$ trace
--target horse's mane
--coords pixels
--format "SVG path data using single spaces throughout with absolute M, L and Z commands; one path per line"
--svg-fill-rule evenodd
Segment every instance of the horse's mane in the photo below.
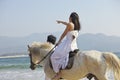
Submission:
M 41 44 L 41 47 L 39 48 L 44 49 L 50 49 L 54 46 L 50 43 L 46 43 L 48 42 Z
M 31 47 L 40 47 L 42 43 L 38 42 L 33 42 L 31 45 Z
M 46 42 L 42 43 L 38 42 L 33 42 L 31 45 L 32 48 L 37 47 L 37 48 L 46 49 L 50 49 L 54 46 L 50 43 Z

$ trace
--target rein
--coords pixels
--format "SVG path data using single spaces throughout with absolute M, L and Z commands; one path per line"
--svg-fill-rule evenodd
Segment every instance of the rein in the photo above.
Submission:
M 48 52 L 49 53 L 45 55 L 37 64 L 39 64 L 46 59 L 46 58 L 50 53 L 53 54 L 51 52 L 55 49 L 57 45 L 56 45 Z

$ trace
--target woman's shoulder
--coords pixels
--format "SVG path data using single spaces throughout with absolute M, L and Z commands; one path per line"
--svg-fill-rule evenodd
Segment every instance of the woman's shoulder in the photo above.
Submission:
M 67 26 L 70 27 L 71 30 L 74 30 L 74 24 L 71 22 L 69 22 Z
M 71 22 L 68 22 L 68 25 L 74 26 L 75 25 Z

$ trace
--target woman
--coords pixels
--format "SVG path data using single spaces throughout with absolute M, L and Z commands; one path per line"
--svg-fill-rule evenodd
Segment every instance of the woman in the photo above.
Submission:
M 66 25 L 66 29 L 65 30 L 61 36 L 57 44 L 57 46 L 54 52 L 51 56 L 51 61 L 53 68 L 53 69 L 56 73 L 55 77 L 53 78 L 58 80 L 59 79 L 61 74 L 60 69 L 65 69 L 66 65 L 67 66 L 69 54 L 70 51 L 75 51 L 73 50 L 78 49 L 76 41 L 76 39 L 78 35 L 78 33 L 80 29 L 79 17 L 77 13 L 75 12 L 71 13 L 71 14 L 69 18 L 69 22 L 68 23 L 66 22 L 61 21 L 57 21 L 57 23 L 61 23 L 65 25 Z M 66 38 L 63 40 L 63 39 L 65 36 Z

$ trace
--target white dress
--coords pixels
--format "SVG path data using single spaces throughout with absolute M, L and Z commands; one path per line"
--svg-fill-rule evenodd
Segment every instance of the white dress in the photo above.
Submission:
M 78 49 L 76 39 L 78 36 L 78 30 L 72 30 L 74 31 L 69 31 L 66 35 L 66 37 L 56 48 L 54 52 L 51 56 L 51 61 L 53 68 L 53 69 L 57 74 L 61 68 L 64 69 L 67 65 L 68 61 L 69 57 L 68 59 L 69 55 L 70 50 L 71 51 L 75 51 L 73 50 Z M 73 35 L 75 37 L 73 40 Z

